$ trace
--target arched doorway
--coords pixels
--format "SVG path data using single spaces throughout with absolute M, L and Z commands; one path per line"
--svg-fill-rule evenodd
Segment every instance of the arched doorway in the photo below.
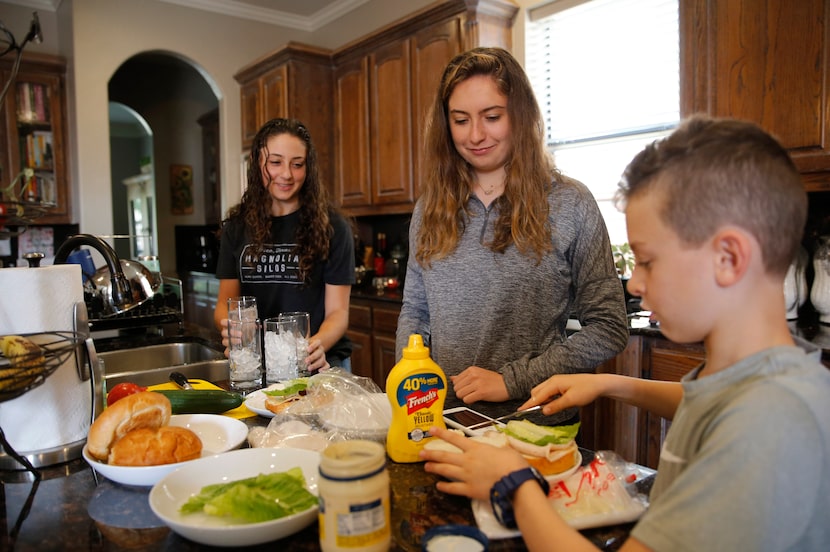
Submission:
M 190 62 L 170 53 L 157 51 L 138 54 L 125 61 L 115 72 L 108 83 L 109 100 L 127 106 L 145 121 L 152 134 L 152 176 L 155 186 L 156 216 L 153 227 L 157 242 L 157 252 L 163 273 L 170 275 L 176 273 L 176 251 L 175 238 L 177 226 L 197 226 L 215 222 L 206 207 L 212 197 L 218 197 L 219 182 L 205 173 L 205 167 L 211 165 L 205 154 L 202 123 L 205 114 L 216 112 L 219 106 L 214 87 L 200 70 Z M 114 229 L 118 235 L 125 227 L 117 222 L 119 209 L 124 212 L 124 183 L 115 177 L 116 171 L 130 175 L 140 175 L 140 166 L 116 169 L 115 162 L 121 155 L 111 134 L 112 179 Z M 117 243 L 125 240 L 115 239 L 116 248 L 123 248 L 129 258 L 129 241 L 124 245 Z M 118 196 L 122 198 L 119 206 L 115 203 Z M 185 185 L 185 194 L 179 193 Z
M 126 239 L 114 239 L 113 244 L 120 258 L 135 258 L 145 255 L 158 255 L 158 242 L 155 179 L 152 173 L 153 136 L 152 130 L 146 120 L 126 105 L 116 102 L 109 102 L 110 137 L 110 151 L 112 192 L 113 224 L 114 234 L 118 236 L 132 236 Z

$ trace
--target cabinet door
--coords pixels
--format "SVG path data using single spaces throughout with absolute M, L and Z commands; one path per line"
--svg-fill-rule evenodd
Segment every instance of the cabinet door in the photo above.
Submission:
M 351 356 L 351 362 L 352 372 L 356 375 L 373 379 L 372 352 L 372 341 L 371 336 L 368 332 L 355 330 L 349 330 L 345 333 L 352 342 L 353 346 Z
M 640 428 L 644 419 L 639 408 L 609 398 L 600 398 L 581 409 L 582 426 L 580 430 L 581 440 L 580 445 L 593 450 L 613 450 L 628 461 L 638 462 L 640 458 L 638 445 L 641 432 Z M 641 378 L 643 338 L 635 335 L 630 337 L 625 350 L 614 358 L 596 367 L 596 373 L 605 373 L 618 374 L 636 378 Z
M 361 58 L 338 67 L 335 80 L 336 143 L 335 150 L 336 163 L 335 188 L 337 202 L 343 207 L 357 207 L 371 205 L 369 166 L 369 123 L 368 76 L 367 59 Z
M 649 366 L 644 372 L 644 377 L 654 380 L 678 382 L 687 373 L 704 361 L 705 357 L 702 346 L 673 344 L 665 340 L 652 340 L 649 353 Z M 641 457 L 637 462 L 656 470 L 661 449 L 672 421 L 647 412 L 645 434 L 641 439 Z
M 261 89 L 263 100 L 261 117 L 259 123 L 259 127 L 274 118 L 283 118 L 289 116 L 287 86 L 287 69 L 286 65 L 281 65 L 261 77 L 262 84 Z
M 243 149 L 249 149 L 258 130 L 260 125 L 260 113 L 262 109 L 260 105 L 261 98 L 260 91 L 261 81 L 257 79 L 241 86 L 240 90 L 241 106 L 241 113 L 242 145 Z
M 372 203 L 376 205 L 413 202 L 412 171 L 412 139 L 410 66 L 409 39 L 379 47 L 370 57 L 370 97 L 371 181 Z
M 417 198 L 421 190 L 423 176 L 421 169 L 424 156 L 423 147 L 425 125 L 444 69 L 447 63 L 461 51 L 460 18 L 454 18 L 446 22 L 423 29 L 412 37 L 412 95 L 414 130 L 413 197 Z
M 384 389 L 387 376 L 396 363 L 396 335 L 397 323 L 400 312 L 400 305 L 374 305 L 372 314 L 373 334 L 373 348 L 374 378 Z
M 21 70 L 10 87 L 6 99 L 6 134 L 5 147 L 8 161 L 2 172 L 2 182 L 6 187 L 23 169 L 31 169 L 34 175 L 28 179 L 22 178 L 14 190 L 14 200 L 43 207 L 32 212 L 36 224 L 70 222 L 70 208 L 64 156 L 64 92 L 62 76 L 43 72 Z M 11 73 L 5 72 L 0 77 L 0 88 L 5 86 Z
M 386 378 L 396 363 L 395 351 L 396 347 L 396 341 L 394 336 L 375 334 L 373 339 L 374 381 L 383 389 L 385 389 Z
M 789 149 L 802 172 L 830 171 L 830 138 L 825 131 L 830 123 L 830 114 L 825 87 L 828 80 L 828 29 L 830 3 L 820 0 L 741 0 L 726 2 L 710 0 L 681 1 L 682 66 L 685 72 L 685 97 L 682 101 L 684 116 L 698 111 L 750 120 L 777 136 L 784 146 Z M 830 189 L 830 183 L 826 183 L 823 189 Z

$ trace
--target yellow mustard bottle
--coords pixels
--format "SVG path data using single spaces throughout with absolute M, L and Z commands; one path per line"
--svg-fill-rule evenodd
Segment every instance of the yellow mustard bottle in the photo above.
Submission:
M 401 463 L 420 462 L 419 452 L 432 437 L 427 433 L 430 427 L 445 427 L 443 412 L 447 389 L 446 377 L 443 371 L 429 356 L 429 348 L 424 345 L 422 335 L 413 334 L 409 336 L 407 347 L 403 349 L 402 358 L 391 370 L 386 381 L 386 392 L 391 405 L 392 417 L 387 436 L 386 446 L 387 454 L 393 461 Z

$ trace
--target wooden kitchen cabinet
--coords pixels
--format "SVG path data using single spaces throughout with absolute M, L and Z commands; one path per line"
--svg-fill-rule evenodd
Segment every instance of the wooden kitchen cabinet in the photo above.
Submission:
M 826 83 L 830 82 L 830 2 L 823 0 L 741 0 L 726 2 L 714 0 L 692 0 L 680 2 L 681 41 L 681 112 L 684 117 L 698 112 L 751 120 L 776 136 L 790 152 L 804 179 L 808 191 L 830 190 L 830 137 L 825 130 L 830 124 L 830 100 L 826 91 Z
M 2 196 L 3 201 L 21 201 L 36 208 L 25 211 L 24 216 L 29 217 L 30 211 L 35 215 L 34 224 L 66 224 L 72 222 L 70 194 L 66 163 L 66 108 L 65 81 L 66 65 L 63 58 L 48 55 L 25 53 L 22 59 L 17 77 L 8 90 L 4 106 L 0 106 L 0 122 L 4 136 L 0 138 L 0 188 L 6 188 L 24 168 L 32 169 L 35 175 L 27 181 L 23 179 L 15 188 L 13 198 L 7 194 Z M 12 61 L 12 56 L 0 60 L 0 89 L 4 88 L 11 77 Z
M 386 377 L 396 363 L 395 352 L 395 342 L 398 316 L 400 312 L 400 305 L 386 301 L 351 298 L 349 328 L 346 334 L 354 344 L 351 358 L 352 372 L 357 375 L 371 378 L 381 389 L 385 389 Z
M 367 304 L 356 304 L 352 300 L 349 310 L 349 325 L 346 335 L 352 342 L 351 364 L 352 374 L 373 379 L 372 358 L 372 345 L 371 306 Z
M 332 131 L 333 121 L 332 99 L 333 95 L 333 82 L 331 50 L 292 42 L 285 46 L 259 59 L 240 70 L 234 77 L 240 85 L 241 109 L 241 128 L 243 153 L 249 150 L 255 135 L 264 123 L 276 117 L 287 117 L 300 120 L 309 130 L 318 153 L 318 162 L 324 184 L 331 186 L 333 171 L 332 153 L 333 141 Z
M 627 460 L 656 469 L 661 449 L 671 421 L 618 401 L 603 398 L 582 409 L 581 415 L 582 423 L 580 445 L 595 450 L 613 450 Z M 703 362 L 705 354 L 701 344 L 677 344 L 660 337 L 632 335 L 625 350 L 616 357 L 599 366 L 596 373 L 613 373 L 632 377 L 664 381 L 680 381 L 681 377 Z
M 335 140 L 335 198 L 339 206 L 353 216 L 409 213 L 412 209 L 420 188 L 424 123 L 444 67 L 453 56 L 465 49 L 480 45 L 511 47 L 510 27 L 518 7 L 502 0 L 468 1 L 451 0 L 425 9 L 345 47 L 334 53 L 335 73 L 335 118 L 337 122 Z
M 689 345 L 685 344 L 677 344 L 664 339 L 648 338 L 648 350 L 642 370 L 642 377 L 653 380 L 662 381 L 679 382 L 682 377 L 704 361 L 705 355 L 702 345 L 698 344 Z M 659 459 L 660 452 L 668 430 L 672 421 L 644 411 L 640 427 L 641 435 L 638 441 L 639 449 L 638 453 L 639 463 L 656 469 Z

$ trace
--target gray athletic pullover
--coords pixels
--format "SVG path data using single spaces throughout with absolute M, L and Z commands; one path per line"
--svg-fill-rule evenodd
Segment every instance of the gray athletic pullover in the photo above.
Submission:
M 529 397 L 531 388 L 554 374 L 594 371 L 597 365 L 619 353 L 627 344 L 628 334 L 623 290 L 616 271 L 606 228 L 595 199 L 581 182 L 565 178 L 554 185 L 549 197 L 553 250 L 537 265 L 535 259 L 521 255 L 514 245 L 502 253 L 494 253 L 486 244 L 492 241 L 494 221 L 499 217 L 495 201 L 487 209 L 475 195 L 468 202 L 469 216 L 457 247 L 449 257 L 432 262 L 431 268 L 422 267 L 415 259 L 416 237 L 421 225 L 423 206 L 419 201 L 414 210 L 410 228 L 410 257 L 407 267 L 402 308 L 397 327 L 396 353 L 399 360 L 410 334 L 419 333 L 431 350 L 431 357 L 450 377 L 473 365 L 499 372 L 503 375 L 511 400 L 503 403 L 479 402 L 470 406 L 488 415 L 500 415 L 514 410 Z M 583 328 L 568 338 L 565 329 L 569 316 L 578 319 Z M 549 426 L 575 415 L 576 410 L 571 410 L 543 420 Z M 462 405 L 448 381 L 446 408 Z

